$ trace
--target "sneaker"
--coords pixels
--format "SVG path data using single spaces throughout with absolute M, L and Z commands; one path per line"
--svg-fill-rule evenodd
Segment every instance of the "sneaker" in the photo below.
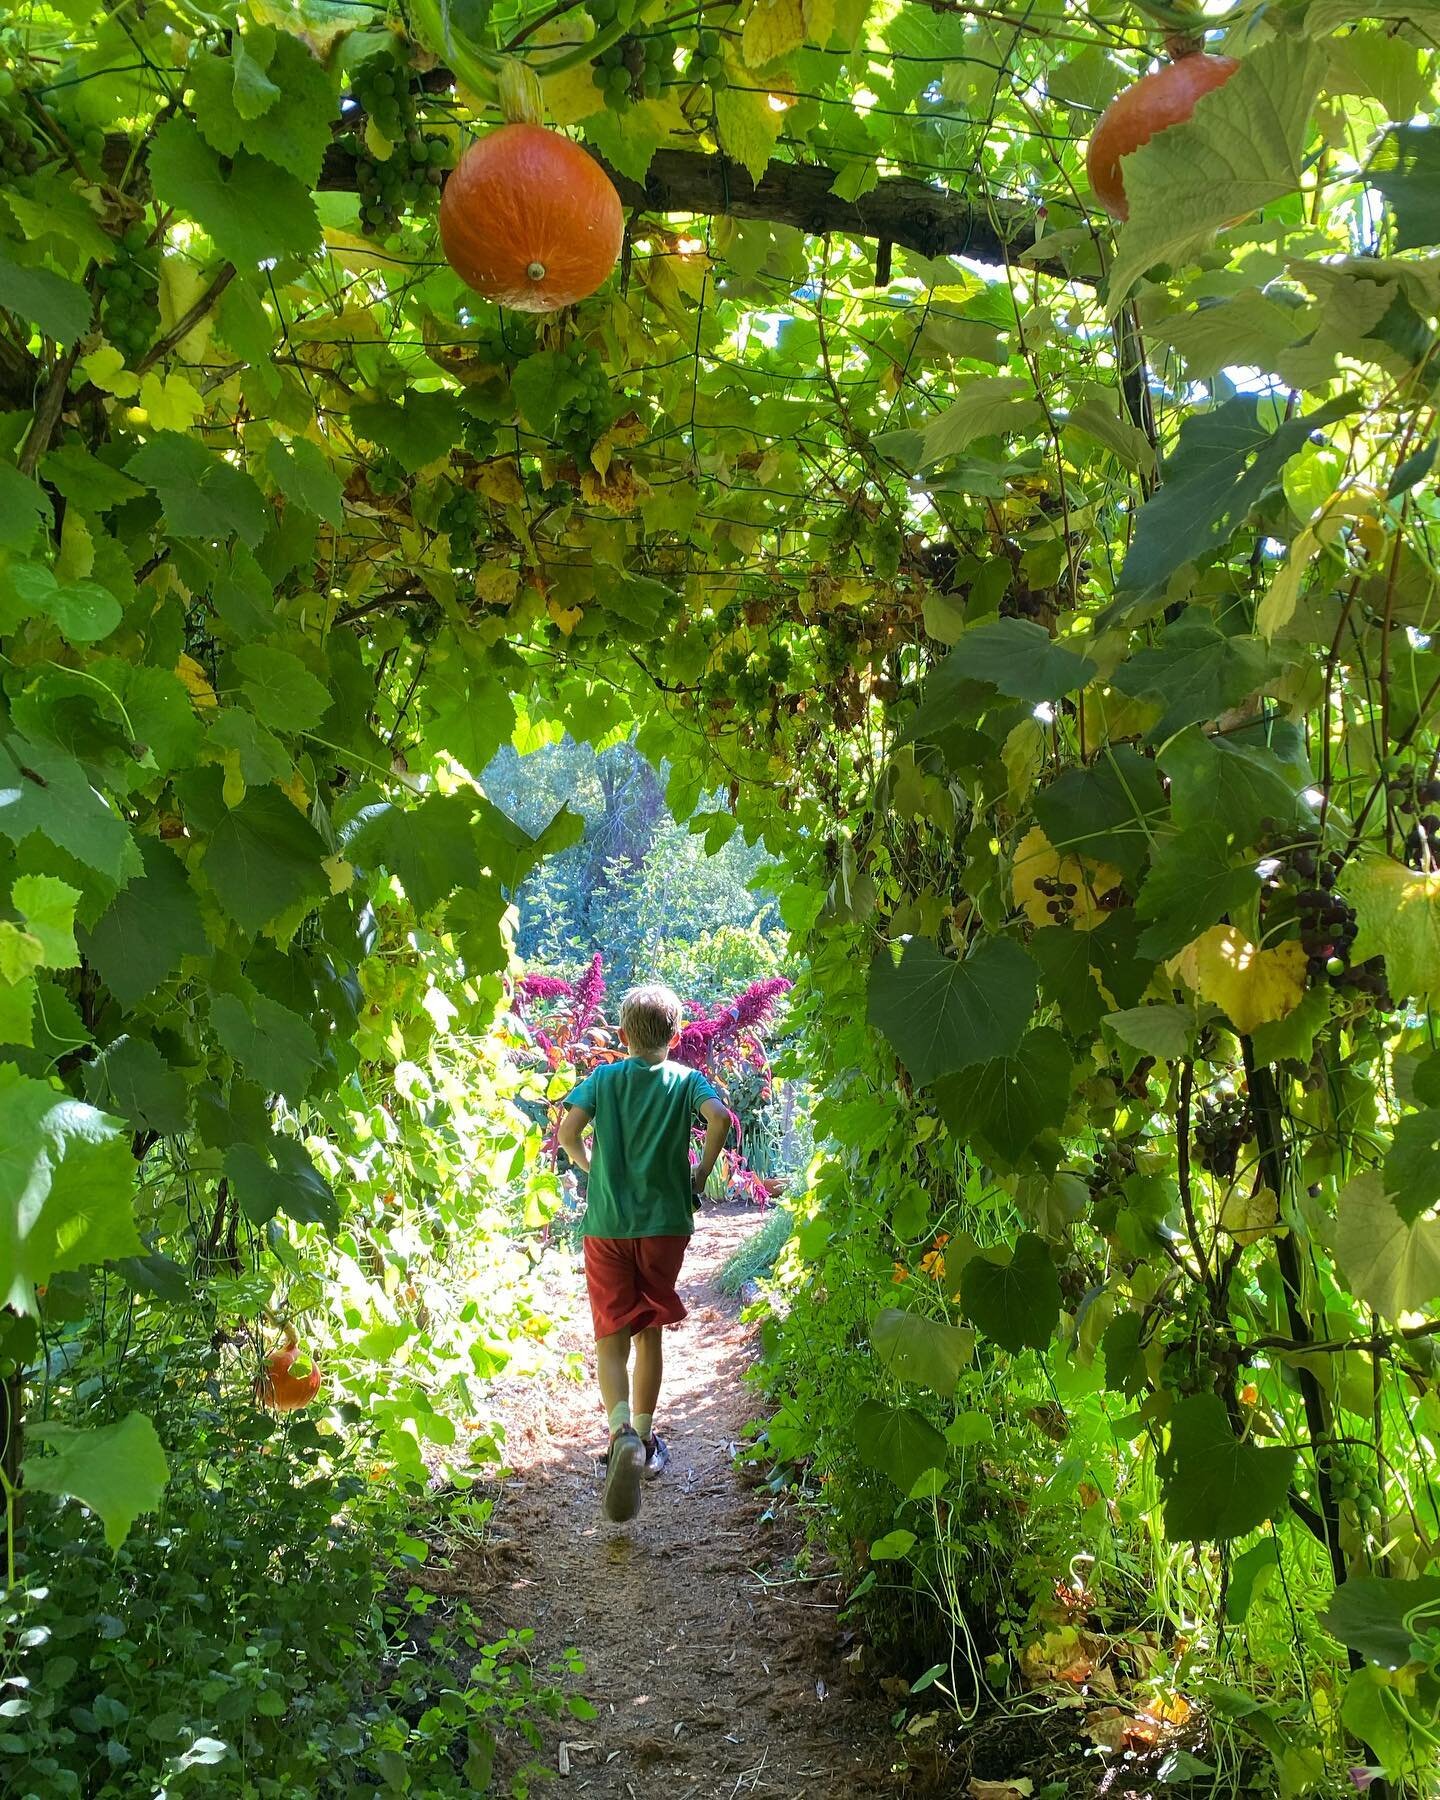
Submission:
M 644 1445 L 636 1432 L 628 1425 L 612 1438 L 606 1461 L 606 1473 L 602 1499 L 602 1511 L 611 1522 L 624 1523 L 635 1518 L 640 1509 L 640 1482 L 645 1460 Z
M 643 1471 L 643 1478 L 648 1481 L 657 1479 L 669 1467 L 670 1457 L 668 1446 L 658 1433 L 653 1433 L 645 1446 L 645 1463 Z

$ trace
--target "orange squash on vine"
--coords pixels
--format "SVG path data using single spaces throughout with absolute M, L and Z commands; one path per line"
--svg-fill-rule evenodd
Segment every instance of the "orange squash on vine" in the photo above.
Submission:
M 258 1404 L 276 1412 L 289 1412 L 303 1409 L 315 1400 L 321 1390 L 322 1376 L 319 1366 L 312 1360 L 308 1373 L 296 1375 L 291 1371 L 299 1353 L 298 1337 L 292 1325 L 284 1328 L 284 1344 L 267 1355 L 264 1372 L 255 1381 L 255 1397 Z
M 1199 98 L 1227 82 L 1241 65 L 1235 58 L 1198 53 L 1184 56 L 1147 75 L 1117 95 L 1101 117 L 1091 137 L 1087 153 L 1087 170 L 1094 198 L 1117 219 L 1126 220 L 1129 210 L 1123 182 L 1122 160 L 1162 131 L 1190 119 Z
M 612 270 L 622 250 L 624 223 L 620 198 L 605 171 L 581 146 L 553 131 L 529 122 L 506 123 L 469 146 L 445 185 L 440 212 L 440 238 L 447 262 L 468 286 L 499 305 L 530 312 L 551 312 L 594 294 Z

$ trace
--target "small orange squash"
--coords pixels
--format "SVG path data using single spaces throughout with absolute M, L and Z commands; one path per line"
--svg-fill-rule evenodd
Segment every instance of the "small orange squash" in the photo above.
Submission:
M 1191 117 L 1199 97 L 1227 83 L 1241 65 L 1231 57 L 1199 53 L 1182 57 L 1145 76 L 1117 95 L 1102 115 L 1092 135 L 1087 152 L 1087 170 L 1094 197 L 1113 216 L 1123 221 L 1129 214 L 1120 162 L 1158 133 Z
M 499 305 L 530 312 L 553 312 L 587 297 L 599 288 L 619 259 L 624 231 L 622 206 L 615 187 L 599 164 L 579 144 L 534 123 L 506 123 L 470 145 L 444 187 L 440 212 L 440 237 L 446 260 L 468 286 Z
M 291 1370 L 298 1353 L 298 1338 L 292 1326 L 285 1327 L 285 1343 L 267 1356 L 264 1373 L 255 1382 L 255 1398 L 258 1404 L 277 1412 L 289 1412 L 303 1409 L 314 1401 L 320 1391 L 322 1378 L 319 1366 L 313 1362 L 309 1372 L 303 1375 L 292 1374 Z

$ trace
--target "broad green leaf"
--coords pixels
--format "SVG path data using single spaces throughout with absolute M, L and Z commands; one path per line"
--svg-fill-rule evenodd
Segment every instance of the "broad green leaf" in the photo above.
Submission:
M 1162 1460 L 1165 1536 L 1172 1542 L 1217 1542 L 1243 1536 L 1283 1510 L 1297 1460 L 1293 1450 L 1257 1447 L 1236 1438 L 1221 1400 L 1214 1394 L 1202 1394 L 1178 1401 L 1171 1416 L 1169 1446 Z
M 0 549 L 24 551 L 30 548 L 43 525 L 48 526 L 53 518 L 53 510 L 49 497 L 37 481 L 23 475 L 11 464 L 0 460 Z
M 736 65 L 728 81 L 714 95 L 717 136 L 722 151 L 745 168 L 753 182 L 759 183 L 770 163 L 783 128 L 783 113 L 771 107 L 765 87 Z M 656 143 L 645 147 L 645 168 L 659 142 L 657 137 Z
M 914 1533 L 904 1529 L 896 1529 L 875 1540 L 870 1547 L 871 1562 L 880 1562 L 904 1559 L 919 1541 Z
M 169 1478 L 168 1464 L 152 1421 L 144 1414 L 130 1413 L 115 1423 L 86 1430 L 50 1421 L 30 1428 L 42 1448 L 29 1450 L 22 1467 L 26 1490 L 77 1499 L 101 1520 L 107 1545 L 117 1551 L 138 1516 L 158 1509 Z
M 1366 171 L 1368 182 L 1382 193 L 1395 217 L 1396 229 L 1393 247 L 1398 250 L 1426 248 L 1440 243 L 1440 134 L 1431 126 L 1418 126 L 1406 123 L 1393 126 L 1379 144 Z
M 487 815 L 485 833 L 477 827 L 475 797 L 462 792 L 428 796 L 417 806 L 404 808 L 386 803 L 365 809 L 342 837 L 347 855 L 364 868 L 378 862 L 398 878 L 419 915 L 425 916 L 459 889 L 478 884 L 483 873 L 482 844 L 488 841 L 495 827 Z
M 225 1168 L 243 1212 L 253 1224 L 264 1225 L 280 1211 L 299 1223 L 317 1224 L 332 1232 L 339 1227 L 339 1210 L 332 1190 L 301 1145 L 292 1139 L 276 1137 L 263 1149 L 248 1142 L 239 1142 L 226 1151 Z
M 1265 647 L 1252 637 L 1227 637 L 1197 608 L 1192 608 L 1167 628 L 1158 647 L 1139 650 L 1116 671 L 1113 682 L 1120 691 L 1135 696 L 1154 697 L 1163 703 L 1163 713 L 1148 735 L 1151 742 L 1161 743 L 1185 726 L 1215 719 L 1263 686 L 1270 666 Z
M 872 963 L 869 987 L 869 1021 L 885 1034 L 915 1081 L 923 1085 L 941 1075 L 1014 1052 L 1018 1047 L 1035 1002 L 1038 971 L 1020 946 L 1007 939 L 986 938 L 962 961 L 945 957 L 930 940 L 916 938 L 907 943 L 897 967 L 889 951 L 882 948 Z
M 1026 1033 L 1016 1051 L 959 1074 L 943 1077 L 935 1084 L 935 1098 L 949 1129 L 964 1142 L 973 1136 L 981 1146 L 1011 1166 L 1018 1162 L 1039 1134 L 1061 1124 L 1068 1109 L 1073 1059 L 1063 1037 L 1050 1027 L 1040 1027 Z
M 920 1384 L 947 1398 L 952 1396 L 961 1371 L 970 1363 L 974 1348 L 974 1333 L 913 1312 L 893 1307 L 881 1310 L 870 1327 L 870 1340 L 881 1363 L 900 1380 Z
M 91 784 L 81 764 L 63 751 L 28 740 L 17 732 L 0 744 L 0 834 L 19 845 L 34 833 L 44 837 L 105 878 L 111 887 L 118 887 L 141 867 L 138 849 L 122 819 Z
M 204 956 L 210 947 L 203 928 L 199 904 L 182 867 L 168 847 L 154 838 L 139 844 L 144 872 L 122 889 L 81 939 L 84 953 L 122 1005 L 131 1007 L 178 970 L 184 956 Z
M 0 1303 L 24 1315 L 35 1311 L 34 1287 L 47 1284 L 54 1274 L 143 1251 L 131 1212 L 136 1164 L 115 1120 L 40 1081 L 15 1077 L 0 1081 Z
M 408 391 L 399 404 L 388 401 L 359 402 L 351 407 L 350 422 L 358 436 L 389 451 L 412 474 L 443 457 L 460 438 L 464 415 L 455 396 L 442 391 L 424 392 Z
M 159 432 L 150 437 L 127 464 L 126 473 L 153 489 L 165 510 L 167 526 L 175 536 L 206 540 L 238 537 L 247 547 L 259 543 L 269 526 L 270 512 L 254 480 L 196 439 L 173 432 Z
M 202 866 L 204 875 L 226 913 L 247 932 L 260 932 L 304 902 L 316 902 L 330 890 L 321 865 L 326 852 L 322 840 L 291 801 L 271 786 L 250 791 L 238 808 L 224 813 L 209 837 Z
M 1345 874 L 1345 896 L 1355 910 L 1359 930 L 1351 951 L 1351 961 L 1358 964 L 1378 955 L 1384 955 L 1389 989 L 1396 999 L 1409 996 L 1424 1005 L 1440 997 L 1440 872 L 1419 872 L 1387 858 L 1371 857 L 1354 864 Z
M 920 1413 L 911 1407 L 892 1408 L 874 1399 L 865 1399 L 856 1410 L 851 1421 L 859 1461 L 876 1473 L 887 1477 L 905 1494 L 929 1468 L 946 1466 L 948 1453 L 945 1437 Z
M 1120 1313 L 1106 1328 L 1101 1341 L 1105 1362 L 1107 1384 L 1134 1400 L 1144 1393 L 1147 1380 L 1144 1352 L 1141 1337 L 1145 1321 L 1139 1312 Z
M 56 877 L 42 874 L 20 876 L 14 881 L 11 892 L 11 904 L 24 920 L 26 929 L 40 944 L 44 966 L 61 969 L 74 967 L 80 960 L 74 934 L 75 911 L 82 894 L 78 890 Z
M 93 309 L 93 298 L 82 285 L 41 267 L 25 266 L 12 259 L 4 243 L 0 240 L 0 306 L 37 327 L 44 334 L 68 346 L 89 330 Z
M 1427 1632 L 1440 1600 L 1440 1578 L 1429 1576 L 1411 1579 L 1386 1578 L 1356 1575 L 1336 1589 L 1320 1619 L 1338 1641 L 1383 1668 L 1398 1669 L 1417 1659 L 1412 1650 L 1417 1638 Z M 1416 1624 L 1407 1623 L 1412 1612 L 1420 1614 Z
M 1391 1196 L 1387 1195 L 1379 1172 L 1369 1171 L 1354 1176 L 1339 1195 L 1331 1239 L 1335 1256 L 1351 1292 L 1390 1322 L 1422 1309 L 1440 1295 L 1440 1221 L 1422 1219 L 1407 1225 Z
M 262 158 L 240 149 L 223 162 L 186 116 L 170 118 L 158 128 L 149 149 L 148 168 L 157 198 L 199 224 L 226 258 L 243 270 L 252 270 L 278 256 L 305 256 L 320 247 L 320 223 L 307 184 Z
M 1193 1055 L 1197 1034 L 1209 1010 L 1188 1005 L 1157 1002 L 1109 1013 L 1103 1021 L 1121 1041 L 1160 1061 L 1179 1061 Z
M 952 664 L 957 678 L 987 682 L 1009 697 L 1035 702 L 1052 700 L 1083 687 L 1097 671 L 1090 659 L 1053 640 L 1043 628 L 1027 620 L 999 617 L 964 632 L 945 664 L 927 683 L 927 699 L 937 687 L 944 687 Z
M 1269 1571 L 1280 1569 L 1279 1540 L 1269 1536 L 1234 1559 L 1226 1595 L 1225 1617 L 1229 1624 L 1244 1625 L 1258 1586 L 1263 1586 Z
M 1270 370 L 1303 329 L 1299 312 L 1251 287 L 1226 300 L 1204 301 L 1192 311 L 1168 316 L 1150 326 L 1149 338 L 1176 349 L 1194 377 L 1208 379 L 1224 367 L 1256 366 Z
M 991 1253 L 982 1253 L 968 1261 L 961 1275 L 960 1298 L 967 1317 L 985 1335 L 1014 1354 L 1028 1348 L 1043 1350 L 1049 1345 L 1060 1315 L 1061 1293 L 1058 1275 L 1049 1248 L 1038 1235 L 1028 1232 L 1021 1235 L 1007 1261 L 994 1260 Z
M 74 506 L 86 513 L 101 514 L 136 497 L 144 491 L 141 484 L 119 470 L 102 461 L 81 445 L 65 445 L 48 453 L 40 463 L 40 474 Z
M 1222 226 L 1292 192 L 1300 183 L 1310 115 L 1325 67 L 1324 53 L 1315 45 L 1293 36 L 1277 37 L 1248 53 L 1228 83 L 1200 97 L 1191 119 L 1161 131 L 1123 160 L 1129 218 L 1119 235 L 1107 292 L 1110 312 L 1117 311 L 1140 276 L 1155 263 L 1183 261 Z
M 305 1019 L 264 994 L 250 994 L 243 998 L 233 994 L 219 994 L 211 999 L 210 1014 L 219 1043 L 233 1056 L 245 1074 L 265 1091 L 279 1094 L 296 1106 L 304 1100 L 320 1060 L 320 1051 L 312 1029 Z
M 1159 754 L 1158 763 L 1169 782 L 1172 819 L 1179 829 L 1219 826 L 1230 843 L 1248 848 L 1263 834 L 1265 822 L 1285 829 L 1310 816 L 1308 806 L 1300 797 L 1296 775 L 1273 750 L 1264 745 L 1247 745 L 1227 734 L 1210 736 L 1195 728 L 1183 731 Z
M 297 656 L 272 645 L 246 644 L 233 652 L 229 662 L 239 678 L 239 686 L 259 720 L 278 731 L 305 732 L 319 723 L 332 703 L 330 693 Z
M 1207 928 L 1245 907 L 1260 889 L 1254 859 L 1232 849 L 1222 814 L 1211 814 L 1208 820 L 1165 838 L 1157 849 L 1135 902 L 1138 917 L 1151 922 L 1139 941 L 1144 954 L 1158 960 L 1175 954 Z
M 1156 462 L 1155 451 L 1145 433 L 1118 413 L 1113 390 L 1091 385 L 1082 391 L 1066 416 L 1065 434 L 1078 432 L 1098 442 L 1132 470 L 1148 475 L 1154 474 Z
M 1440 1201 L 1440 1108 L 1428 1108 L 1405 1115 L 1395 1123 L 1392 1145 L 1384 1161 L 1384 1186 L 1402 1220 L 1409 1225 Z
M 342 522 L 342 481 L 318 445 L 307 439 L 295 438 L 287 442 L 275 437 L 266 448 L 265 461 L 267 472 L 287 498 L 338 530 Z
M 985 437 L 1004 436 L 1030 429 L 1042 417 L 1032 383 L 1025 377 L 1000 376 L 990 377 L 977 376 L 961 384 L 956 399 L 926 425 L 921 434 L 921 454 L 914 471 L 919 474 L 967 448 L 972 442 Z
M 135 1130 L 152 1130 L 162 1135 L 176 1135 L 185 1130 L 189 1120 L 188 1089 L 182 1074 L 169 1067 L 154 1044 L 145 1038 L 127 1035 L 114 1039 L 86 1070 L 86 1088 L 91 1102 L 123 1117 Z
M 121 622 L 123 608 L 109 590 L 91 581 L 60 582 L 49 568 L 39 564 L 16 564 L 7 572 L 12 591 L 22 604 L 27 614 L 39 613 L 51 619 L 71 645 L 87 645 L 109 636 Z
M 1144 864 L 1154 838 L 1154 827 L 1168 810 L 1155 763 L 1129 746 L 1106 747 L 1091 765 L 1070 767 L 1034 796 L 1035 815 L 1051 845 L 1059 852 L 1073 854 L 1090 863 L 1105 862 L 1133 878 Z
M 1049 925 L 1033 932 L 1028 948 L 1041 971 L 1041 986 L 1045 999 L 1058 1006 L 1066 1028 L 1073 1036 L 1082 1037 L 1094 1031 L 1106 1009 L 1090 965 L 1090 932 Z
M 1238 394 L 1213 410 L 1190 414 L 1182 425 L 1176 447 L 1164 464 L 1160 487 L 1139 511 L 1132 543 L 1120 576 L 1121 593 L 1141 597 L 1159 592 L 1179 569 L 1219 551 L 1242 525 L 1251 508 L 1276 486 L 1286 462 L 1309 441 L 1313 432 L 1354 410 L 1355 400 L 1345 395 L 1302 417 L 1287 420 L 1272 431 L 1262 420 L 1258 399 Z

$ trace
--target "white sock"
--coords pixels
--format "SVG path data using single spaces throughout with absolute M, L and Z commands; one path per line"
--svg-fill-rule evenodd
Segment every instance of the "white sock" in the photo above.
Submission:
M 653 1414 L 649 1413 L 636 1413 L 633 1420 L 634 1428 L 640 1437 L 648 1444 L 652 1434 Z
M 628 1401 L 620 1401 L 610 1408 L 608 1415 L 609 1427 L 613 1435 L 631 1424 L 631 1409 Z

